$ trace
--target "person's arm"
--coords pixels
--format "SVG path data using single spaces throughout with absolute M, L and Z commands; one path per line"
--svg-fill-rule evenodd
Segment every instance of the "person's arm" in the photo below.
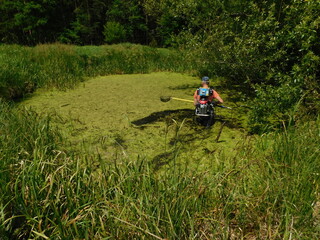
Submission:
M 198 103 L 198 90 L 196 90 L 194 94 L 194 105 L 196 106 Z
M 222 98 L 220 96 L 216 91 L 213 91 L 213 98 L 218 100 L 219 103 L 223 103 L 224 102 Z

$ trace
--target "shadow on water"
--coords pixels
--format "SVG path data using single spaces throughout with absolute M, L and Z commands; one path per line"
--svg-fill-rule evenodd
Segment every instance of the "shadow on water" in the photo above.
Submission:
M 237 118 L 227 118 L 223 116 L 219 115 L 217 115 L 214 121 L 217 122 L 225 123 L 225 126 L 231 129 L 243 129 L 242 121 Z
M 233 124 L 231 119 L 227 119 L 219 118 L 214 121 L 212 127 L 208 128 L 200 124 L 197 124 L 193 121 L 189 121 L 187 124 L 189 128 L 188 133 L 182 133 L 170 139 L 168 143 L 171 148 L 176 149 L 174 146 L 178 146 L 180 152 L 186 150 L 196 142 L 200 143 L 205 140 L 211 137 L 212 132 L 210 129 L 215 126 L 215 124 L 219 122 L 223 123 L 226 127 L 233 128 L 238 128 L 239 125 L 237 123 Z M 153 167 L 156 171 L 160 169 L 171 162 L 175 159 L 177 153 L 176 150 L 166 151 L 155 156 L 152 160 Z M 209 149 L 205 146 L 201 146 L 199 150 L 204 152 L 206 154 L 210 155 L 215 154 L 217 149 Z M 222 143 L 227 141 L 223 140 L 221 141 L 217 141 L 217 143 Z M 220 125 L 217 126 L 220 128 Z
M 188 148 L 190 144 L 200 139 L 202 141 L 212 136 L 206 133 L 208 130 L 210 134 L 210 129 L 217 123 L 223 123 L 227 128 L 238 129 L 243 127 L 240 120 L 236 118 L 227 118 L 220 115 L 216 115 L 216 117 L 209 128 L 206 128 L 206 121 L 202 122 L 197 121 L 195 117 L 193 109 L 178 109 L 176 110 L 167 110 L 153 113 L 146 117 L 133 121 L 132 124 L 141 127 L 145 127 L 144 125 L 150 124 L 161 121 L 165 121 L 168 119 L 174 119 L 179 121 L 188 120 L 184 122 L 188 130 L 186 133 L 180 133 L 176 136 L 170 139 L 168 143 L 171 147 L 178 145 L 181 152 L 184 148 Z M 176 152 L 174 150 L 170 151 L 167 151 L 159 154 L 152 159 L 152 162 L 155 170 L 159 170 L 163 166 L 168 164 L 173 161 L 176 156 Z M 203 148 L 203 151 L 208 154 L 214 154 L 215 150 L 210 150 L 206 148 Z
M 193 109 L 177 109 L 175 110 L 168 110 L 157 112 L 155 112 L 146 117 L 132 121 L 131 123 L 137 126 L 141 126 L 154 123 L 162 120 L 168 118 L 173 118 L 176 120 L 191 120 L 197 125 L 203 126 L 207 126 L 206 122 L 207 123 L 206 119 L 198 120 L 200 119 L 195 118 L 194 111 Z M 228 128 L 237 129 L 242 128 L 242 124 L 240 120 L 236 118 L 225 118 L 224 116 L 218 115 L 217 115 L 212 124 L 211 127 L 217 122 L 225 122 L 225 123 Z
M 157 122 L 164 118 L 169 117 L 173 117 L 178 120 L 189 119 L 193 118 L 194 112 L 194 110 L 190 109 L 179 109 L 175 110 L 168 110 L 157 112 L 155 112 L 146 117 L 133 121 L 132 122 L 133 125 L 139 126 L 143 125 Z
M 162 166 L 166 165 L 172 161 L 175 156 L 174 157 L 174 152 L 170 151 L 171 152 L 165 152 L 158 155 L 153 158 L 152 163 L 154 167 L 154 170 L 159 170 Z
M 202 141 L 211 137 L 210 133 L 210 129 L 207 129 L 202 126 L 198 125 L 193 125 L 192 129 L 192 133 L 181 134 L 178 136 L 174 137 L 170 140 L 168 144 L 173 148 L 173 150 L 164 152 L 157 155 L 152 159 L 152 163 L 155 171 L 159 170 L 162 167 L 168 164 L 173 161 L 176 157 L 177 153 L 177 149 L 179 149 L 179 151 L 183 151 L 188 149 L 193 142 L 198 141 Z M 217 150 L 209 150 L 208 148 L 204 147 L 201 149 L 207 154 L 215 154 L 213 153 Z M 173 147 L 178 145 L 178 148 Z

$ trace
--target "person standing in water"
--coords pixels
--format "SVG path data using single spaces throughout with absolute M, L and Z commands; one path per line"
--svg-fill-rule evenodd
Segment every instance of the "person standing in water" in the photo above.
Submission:
M 194 94 L 194 104 L 196 107 L 199 103 L 200 99 L 200 97 L 199 93 L 200 89 L 210 89 L 210 94 L 208 98 L 209 102 L 212 102 L 215 98 L 218 102 L 220 104 L 224 102 L 223 100 L 217 92 L 212 88 L 210 88 L 209 83 L 210 85 L 210 81 L 209 77 L 205 76 L 202 79 L 201 84 L 201 88 L 197 89 Z

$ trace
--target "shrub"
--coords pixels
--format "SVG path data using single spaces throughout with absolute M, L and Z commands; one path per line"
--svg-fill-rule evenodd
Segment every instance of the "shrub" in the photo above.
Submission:
M 117 43 L 125 42 L 126 40 L 126 31 L 125 29 L 120 23 L 116 22 L 107 22 L 104 27 L 104 31 L 103 34 L 105 38 L 106 43 L 112 44 Z

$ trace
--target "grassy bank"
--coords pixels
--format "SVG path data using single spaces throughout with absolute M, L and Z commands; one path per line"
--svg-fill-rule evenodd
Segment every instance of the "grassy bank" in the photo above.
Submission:
M 3 239 L 44 239 L 98 239 L 102 238 L 113 239 L 142 239 L 229 239 L 250 238 L 273 239 L 316 239 L 320 237 L 319 206 L 319 158 L 319 120 L 279 133 L 268 134 L 256 139 L 244 138 L 233 157 L 222 154 L 208 154 L 205 166 L 198 168 L 190 167 L 189 163 L 179 164 L 174 160 L 159 172 L 148 158 L 130 158 L 117 153 L 107 160 L 98 154 L 73 154 L 61 150 L 67 141 L 51 123 L 50 117 L 40 117 L 37 113 L 23 109 L 14 109 L 1 102 L 0 121 L 1 136 L 0 141 L 0 234 Z M 175 149 L 175 157 L 179 157 L 179 148 Z
M 157 71 L 191 72 L 193 68 L 192 63 L 186 60 L 181 53 L 173 50 L 161 49 L 157 49 L 145 46 L 128 44 L 105 46 L 78 46 L 55 44 L 49 45 L 39 45 L 35 47 L 26 47 L 14 45 L 0 45 L 0 98 L 13 99 L 20 98 L 27 93 L 33 92 L 36 88 L 45 87 L 63 89 L 69 88 L 84 80 L 85 77 L 102 75 L 117 74 L 147 73 Z

